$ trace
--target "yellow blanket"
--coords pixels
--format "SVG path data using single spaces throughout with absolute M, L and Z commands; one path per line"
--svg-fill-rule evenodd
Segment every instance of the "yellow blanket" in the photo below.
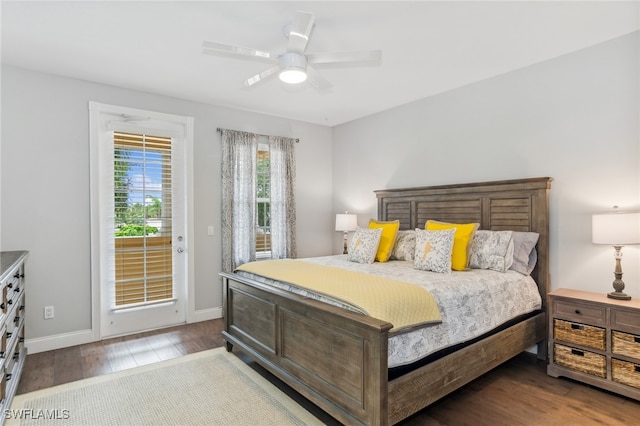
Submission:
M 441 323 L 441 314 L 433 297 L 427 290 L 412 284 L 358 272 L 291 259 L 282 259 L 251 262 L 240 266 L 237 269 L 291 284 L 303 288 L 343 301 L 355 306 L 369 316 L 389 322 L 393 325 L 392 331 L 396 332 L 403 328 L 412 327 L 428 323 Z

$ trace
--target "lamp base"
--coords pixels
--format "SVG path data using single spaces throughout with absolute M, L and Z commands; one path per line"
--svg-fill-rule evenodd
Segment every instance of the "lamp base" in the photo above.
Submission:
M 343 254 L 348 254 L 347 237 L 347 231 L 344 231 L 344 243 Z
M 622 292 L 614 291 L 616 292 L 611 292 L 607 294 L 607 297 L 610 298 L 620 300 L 631 300 L 631 296 L 628 295 Z

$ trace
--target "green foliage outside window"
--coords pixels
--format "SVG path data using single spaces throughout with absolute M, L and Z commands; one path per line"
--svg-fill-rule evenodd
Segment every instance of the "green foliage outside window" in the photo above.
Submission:
M 126 224 L 117 229 L 116 228 L 115 236 L 118 237 L 133 236 L 137 236 L 152 235 L 158 233 L 158 228 L 151 226 L 147 225 L 143 227 L 143 225 L 135 224 Z
M 162 204 L 160 199 L 152 196 L 150 202 L 129 204 L 129 194 L 131 183 L 131 179 L 129 175 L 129 168 L 135 164 L 130 161 L 132 149 L 116 148 L 114 151 L 114 207 L 116 228 L 115 237 L 152 235 L 158 232 L 157 228 L 149 225 L 143 226 L 145 219 L 157 219 L 161 218 L 162 212 Z

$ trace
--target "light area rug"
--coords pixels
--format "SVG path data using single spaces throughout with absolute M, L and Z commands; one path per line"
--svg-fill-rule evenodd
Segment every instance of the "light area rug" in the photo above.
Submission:
M 228 353 L 223 347 L 157 363 L 65 384 L 16 396 L 9 411 L 4 413 L 6 420 L 5 425 L 54 425 L 58 426 L 145 425 L 323 425 L 320 421 L 232 353 Z

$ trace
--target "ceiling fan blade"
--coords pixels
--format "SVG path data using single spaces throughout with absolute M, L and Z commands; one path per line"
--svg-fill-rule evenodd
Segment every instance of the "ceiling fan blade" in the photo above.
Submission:
M 271 53 L 249 48 L 210 41 L 203 41 L 202 46 L 202 53 L 211 54 L 215 55 L 220 53 L 246 57 L 262 59 L 272 61 L 277 61 L 277 55 L 271 54 Z
M 333 52 L 311 53 L 306 55 L 309 63 L 318 64 L 341 63 L 356 62 L 365 63 L 374 62 L 379 63 L 381 60 L 381 56 L 382 52 L 379 50 L 371 50 L 373 51 L 351 52 Z
M 287 51 L 290 52 L 304 53 L 314 24 L 315 18 L 312 13 L 298 11 L 295 15 L 288 37 L 289 39 Z
M 280 68 L 276 65 L 266 69 L 260 73 L 253 76 L 247 79 L 244 83 L 245 87 L 250 87 L 259 83 L 278 72 Z
M 307 82 L 319 91 L 322 92 L 327 92 L 333 87 L 331 83 L 326 79 L 319 74 L 315 69 L 310 66 L 307 66 Z

